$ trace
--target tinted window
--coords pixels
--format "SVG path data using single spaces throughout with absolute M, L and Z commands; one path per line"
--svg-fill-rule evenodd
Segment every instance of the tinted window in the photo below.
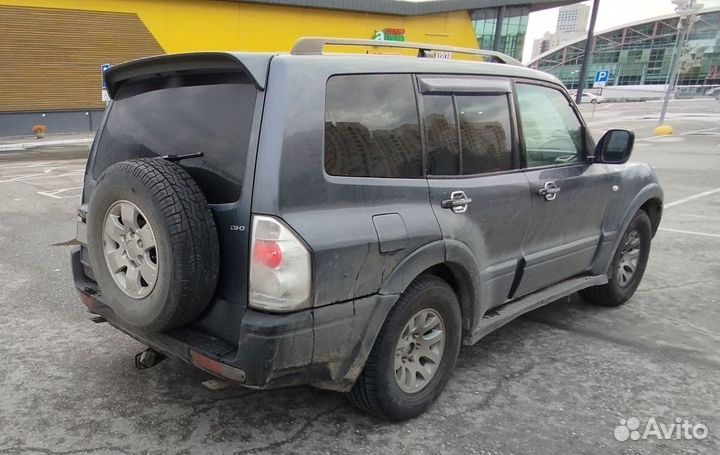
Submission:
M 418 117 L 411 75 L 385 75 L 345 75 L 332 77 L 328 80 L 326 92 L 325 137 L 325 169 L 328 174 L 341 176 L 414 178 L 422 176 L 422 156 Z
M 582 131 L 581 124 L 572 107 L 569 100 L 558 90 L 542 86 L 525 84 L 517 84 L 516 90 L 522 129 L 522 133 L 525 145 L 525 156 L 528 167 L 568 163 L 580 161 L 583 157 L 582 148 Z
M 432 175 L 470 175 L 502 171 L 512 169 L 511 131 L 508 99 L 506 95 L 455 95 L 456 110 L 453 105 L 453 97 L 448 95 L 424 95 L 423 100 L 423 113 L 428 159 L 428 173 Z
M 455 114 L 452 97 L 443 95 L 425 95 L 423 99 L 423 115 L 428 161 L 428 173 L 432 175 L 456 175 L 460 173 L 459 154 L 459 139 L 457 131 Z
M 510 115 L 507 95 L 456 96 L 456 99 L 460 129 L 461 159 L 461 174 L 465 175 L 495 172 L 508 170 L 512 169 L 512 159 Z
M 136 158 L 188 154 L 200 152 L 205 153 L 203 157 L 183 160 L 179 162 L 194 178 L 211 203 L 230 202 L 239 199 L 245 167 L 256 93 L 256 89 L 250 84 L 236 82 L 240 76 L 227 76 L 170 78 L 148 82 L 123 85 L 114 100 L 98 145 L 98 149 L 93 166 L 93 175 L 97 178 L 108 166 L 121 161 Z

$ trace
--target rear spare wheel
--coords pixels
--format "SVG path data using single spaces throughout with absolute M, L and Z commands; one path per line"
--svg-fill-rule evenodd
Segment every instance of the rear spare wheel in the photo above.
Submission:
M 214 220 L 205 197 L 191 176 L 179 165 L 160 159 L 140 159 L 120 162 L 108 167 L 100 177 L 88 211 L 88 248 L 91 264 L 104 300 L 121 319 L 130 325 L 148 331 L 158 331 L 183 325 L 198 317 L 205 309 L 215 290 L 219 271 L 219 246 Z

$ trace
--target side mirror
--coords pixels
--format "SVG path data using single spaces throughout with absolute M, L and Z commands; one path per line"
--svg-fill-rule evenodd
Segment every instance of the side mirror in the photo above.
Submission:
M 606 132 L 597 145 L 595 155 L 600 162 L 610 164 L 622 164 L 628 161 L 631 154 L 634 142 L 634 133 L 628 130 L 614 129 Z

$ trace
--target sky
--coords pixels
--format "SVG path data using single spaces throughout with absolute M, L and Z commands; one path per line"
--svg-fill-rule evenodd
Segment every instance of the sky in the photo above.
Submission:
M 623 24 L 674 12 L 674 6 L 670 0 L 601 0 L 595 29 L 596 32 L 615 27 Z M 523 55 L 523 62 L 529 62 L 532 51 L 534 39 L 541 38 L 545 31 L 554 32 L 559 8 L 552 8 L 546 10 L 530 13 Z M 713 0 L 700 1 L 706 5 L 710 3 L 714 4 Z M 592 1 L 587 1 L 583 4 L 592 5 Z

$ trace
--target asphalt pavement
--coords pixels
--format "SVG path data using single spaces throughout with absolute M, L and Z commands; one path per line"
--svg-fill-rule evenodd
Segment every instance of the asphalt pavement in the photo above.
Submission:
M 67 243 L 73 236 L 88 144 L 57 144 L 0 152 L 0 454 L 135 454 L 354 453 L 531 454 L 720 454 L 720 138 L 720 103 L 713 101 L 673 101 L 668 121 L 676 130 L 672 137 L 652 137 L 661 104 L 650 102 L 580 106 L 597 140 L 609 128 L 631 128 L 638 133 L 633 159 L 650 163 L 656 170 L 666 193 L 666 209 L 661 227 L 653 241 L 649 266 L 637 294 L 622 308 L 598 308 L 571 297 L 529 313 L 472 346 L 462 348 L 455 375 L 436 404 L 422 417 L 403 423 L 387 423 L 355 411 L 341 394 L 302 387 L 270 391 L 254 391 L 233 386 L 214 392 L 201 384 L 211 376 L 172 359 L 144 371 L 135 371 L 132 357 L 144 347 L 108 325 L 90 322 L 71 283 Z M 641 437 L 651 419 L 666 430 L 678 420 L 708 431 L 704 439 Z

